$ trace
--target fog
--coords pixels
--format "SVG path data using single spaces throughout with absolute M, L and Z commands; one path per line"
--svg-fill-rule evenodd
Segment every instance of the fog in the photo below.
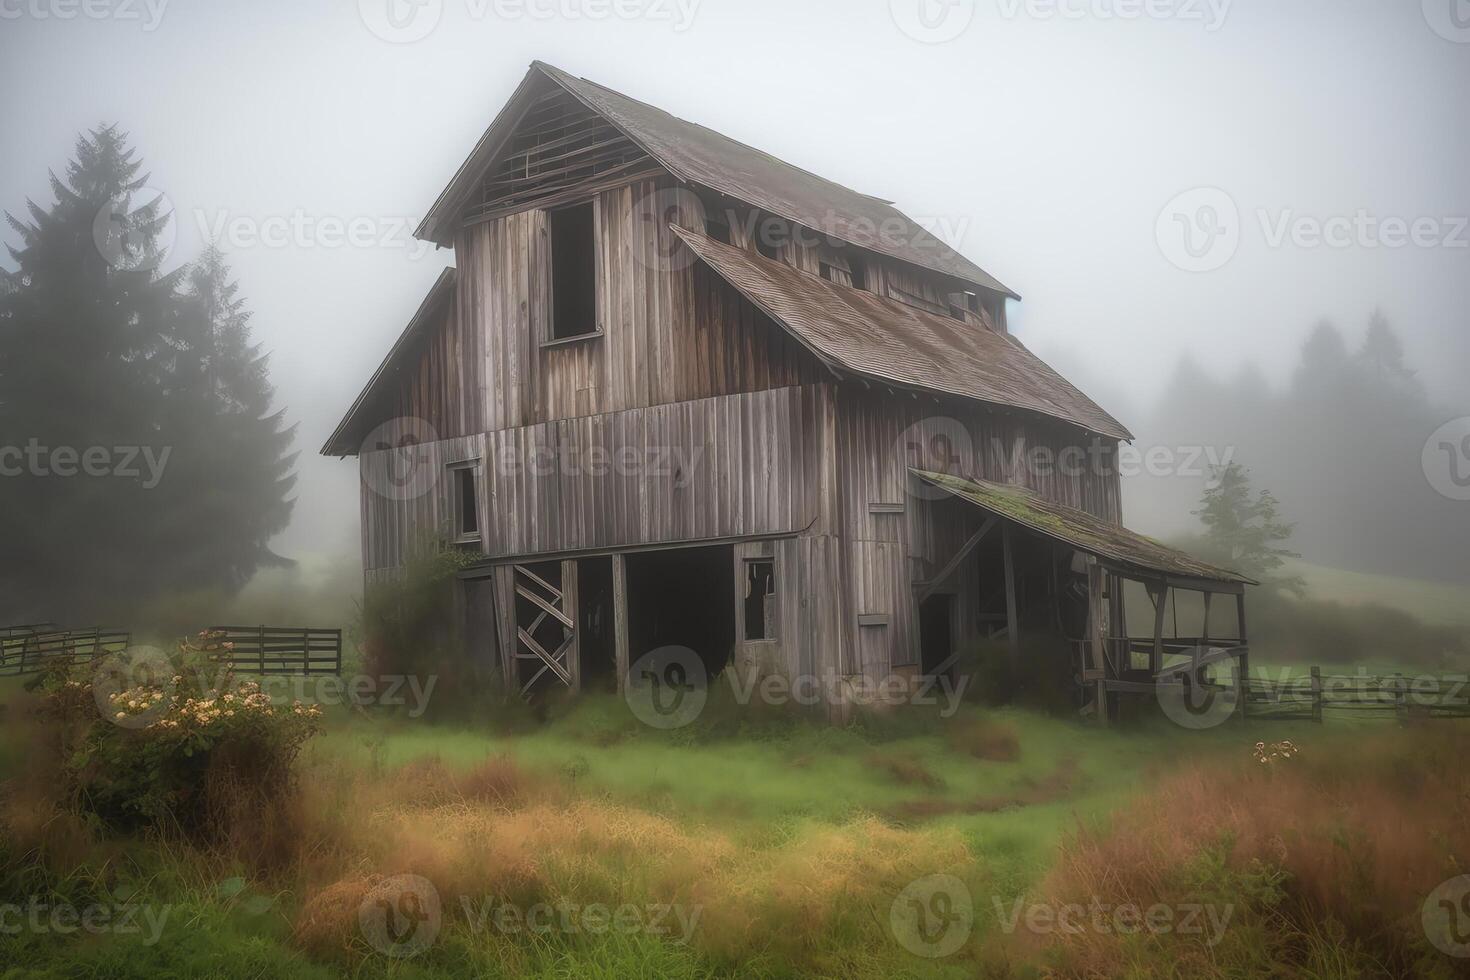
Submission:
M 0 151 L 0 208 L 23 216 L 29 199 L 49 205 L 48 171 L 63 169 L 78 133 L 107 121 L 125 129 L 178 217 L 173 263 L 191 260 L 211 237 L 224 249 L 270 359 L 278 403 L 299 426 L 296 512 L 274 550 L 297 559 L 357 553 L 356 462 L 322 459 L 317 452 L 451 255 L 413 241 L 410 233 L 535 58 L 541 59 L 721 131 L 858 190 L 892 199 L 1024 297 L 1009 310 L 1016 335 L 1135 431 L 1141 442 L 1191 439 L 1164 400 L 1186 355 L 1224 381 L 1253 365 L 1263 386 L 1285 388 L 1312 327 L 1327 317 L 1355 344 L 1376 308 L 1390 319 L 1441 421 L 1470 412 L 1463 372 L 1470 359 L 1469 116 L 1470 30 L 1457 31 L 1450 0 L 1226 0 L 1131 5 L 1127 0 L 925 2 L 930 20 L 914 20 L 914 1 L 695 0 L 597 5 L 426 0 L 433 29 L 407 44 L 384 40 L 384 1 L 70 4 L 56 0 L 0 0 L 0 112 L 8 135 Z M 1201 256 L 1181 249 L 1172 212 L 1219 204 L 1236 238 Z M 1189 493 L 1139 496 L 1128 517 L 1146 531 L 1187 527 Z M 1301 436 L 1288 413 L 1277 420 L 1282 440 Z M 1412 242 L 1395 240 L 1394 221 L 1419 229 Z M 331 232 L 331 223 L 357 223 L 353 242 Z M 1315 242 L 1312 227 L 1325 221 L 1329 241 Z

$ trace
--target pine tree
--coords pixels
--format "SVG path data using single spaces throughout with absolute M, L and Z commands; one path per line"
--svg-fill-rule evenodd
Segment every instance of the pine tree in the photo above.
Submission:
M 1292 537 L 1294 525 L 1281 519 L 1279 501 L 1266 489 L 1253 495 L 1249 472 L 1239 464 L 1232 463 L 1215 471 L 1215 483 L 1204 491 L 1200 509 L 1194 512 L 1206 527 L 1206 540 L 1211 550 L 1233 569 L 1280 588 L 1299 589 L 1299 581 L 1276 575 L 1287 558 L 1301 557 L 1294 552 L 1278 546 Z
M 289 495 L 296 479 L 290 472 L 297 455 L 289 452 L 296 428 L 285 426 L 284 410 L 272 411 L 274 391 L 268 376 L 268 358 L 250 338 L 250 315 L 220 250 L 212 244 L 189 270 L 183 298 L 186 313 L 173 356 L 177 430 L 188 434 L 184 488 L 194 481 L 208 491 L 179 502 L 180 509 L 196 511 L 184 526 L 212 528 L 207 544 L 180 550 L 191 555 L 197 580 L 229 589 L 241 587 L 259 567 L 288 563 L 270 550 L 268 541 L 288 524 L 292 507 Z
M 238 587 L 262 564 L 276 560 L 266 543 L 288 520 L 291 457 L 284 454 L 293 434 L 270 409 L 272 393 L 259 350 L 251 345 L 244 307 L 218 253 L 208 253 L 198 265 L 162 273 L 168 220 L 165 202 L 145 190 L 148 179 L 122 131 L 108 125 L 80 137 L 63 179 L 50 178 L 54 200 L 48 208 L 27 201 L 28 221 L 6 216 L 20 243 L 8 249 L 16 271 L 5 273 L 0 288 L 0 450 L 42 448 L 40 470 L 22 456 L 20 474 L 0 477 L 0 621 L 52 620 L 77 624 L 126 615 L 137 604 L 175 589 L 214 585 Z M 75 457 L 91 451 L 107 453 L 110 475 L 48 473 L 58 449 Z M 142 456 L 123 457 L 130 446 L 166 463 L 155 486 Z M 0 459 L 13 472 L 13 452 Z

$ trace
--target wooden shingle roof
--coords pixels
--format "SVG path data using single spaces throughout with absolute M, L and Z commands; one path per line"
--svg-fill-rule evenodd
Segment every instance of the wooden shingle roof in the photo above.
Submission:
M 869 292 L 835 283 L 677 226 L 673 229 L 696 256 L 827 363 L 854 373 L 899 385 L 950 394 L 1048 416 L 1112 439 L 1133 439 L 1125 427 L 1011 336 L 920 309 Z
M 449 246 L 466 197 L 520 119 L 519 103 L 540 77 L 547 77 L 612 124 L 681 181 L 709 189 L 847 243 L 916 265 L 1018 299 L 1014 291 L 929 233 L 887 201 L 851 190 L 726 136 L 595 83 L 536 61 L 515 95 L 491 125 L 417 230 L 418 237 Z
M 1237 572 L 1209 564 L 1120 525 L 1110 523 L 1083 511 L 1054 502 L 1026 488 L 913 469 L 912 474 L 928 483 L 1000 517 L 1062 542 L 1111 564 L 1151 577 L 1197 580 L 1231 586 L 1256 585 L 1255 581 Z

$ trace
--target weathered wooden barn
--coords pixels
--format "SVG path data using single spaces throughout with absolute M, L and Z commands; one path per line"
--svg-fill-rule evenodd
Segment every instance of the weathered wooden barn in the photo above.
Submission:
M 1147 690 L 1171 650 L 1213 645 L 1235 658 L 1245 651 L 1244 578 L 1167 549 L 1122 527 L 1117 452 L 1129 431 L 1007 332 L 1007 304 L 1019 296 L 883 200 L 847 189 L 733 140 L 545 64 L 535 64 L 429 212 L 417 234 L 456 255 L 324 448 L 325 455 L 361 457 L 363 558 L 369 582 L 392 576 L 414 550 L 444 539 L 479 555 L 461 579 L 468 654 L 502 671 L 510 688 L 622 686 L 631 662 L 655 647 L 676 644 L 695 650 L 711 674 L 727 669 L 873 682 L 949 671 L 951 653 L 984 638 L 1007 638 L 1016 658 L 1030 628 L 1066 637 L 1074 660 L 1063 667 L 1085 712 L 1113 693 Z M 1142 584 L 1148 630 L 1129 636 L 1125 580 Z M 1204 597 L 1206 615 L 1195 629 L 1170 628 L 1184 592 Z M 1238 613 L 1211 630 L 1208 596 L 1235 596 Z M 377 472 L 413 470 L 385 486 Z

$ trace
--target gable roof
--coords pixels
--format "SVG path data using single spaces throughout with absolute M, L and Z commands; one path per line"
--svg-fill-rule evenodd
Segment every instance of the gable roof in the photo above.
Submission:
M 357 454 L 362 442 L 381 419 L 369 414 L 382 387 L 401 370 L 417 339 L 444 320 L 444 314 L 453 299 L 457 275 L 455 267 L 447 267 L 441 273 L 399 337 L 320 451 L 323 456 L 347 456 Z
M 1112 524 L 1088 513 L 1051 501 L 1027 488 L 911 469 L 913 475 L 971 504 L 1113 564 L 1155 577 L 1194 579 L 1234 586 L 1260 584 L 1237 572 L 1206 563 L 1120 525 Z
M 1125 427 L 1011 336 L 935 314 L 862 290 L 836 284 L 793 267 L 717 241 L 675 225 L 673 229 L 697 257 L 828 364 L 886 382 L 950 394 L 1048 416 L 1110 438 L 1133 439 Z
M 851 190 L 720 134 L 537 60 L 415 232 L 419 238 L 450 246 L 466 197 L 518 125 L 525 101 L 540 78 L 550 79 L 618 129 L 679 180 L 704 187 L 849 244 L 883 254 L 1018 299 L 1016 293 L 926 231 L 886 201 Z

